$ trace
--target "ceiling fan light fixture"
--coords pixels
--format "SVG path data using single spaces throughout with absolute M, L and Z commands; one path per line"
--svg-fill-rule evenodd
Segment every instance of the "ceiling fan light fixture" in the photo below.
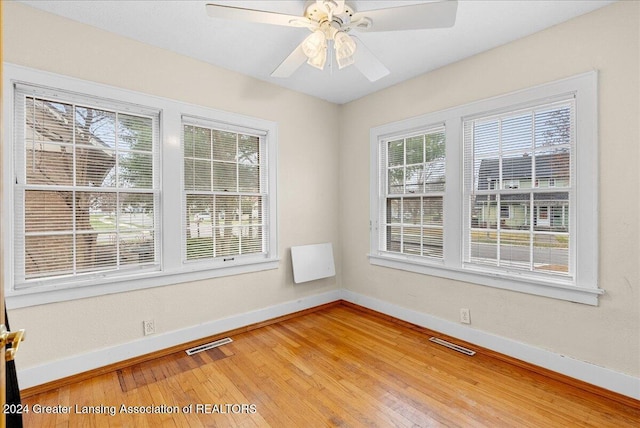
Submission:
M 324 51 L 326 50 L 326 37 L 323 31 L 319 30 L 313 31 L 313 33 L 306 37 L 301 46 L 304 53 L 310 60 L 317 57 Z
M 338 57 L 336 58 L 339 70 L 355 63 L 353 56 L 352 56 L 342 58 Z
M 313 57 L 309 57 L 307 63 L 312 66 L 321 70 L 323 70 L 326 63 L 327 55 L 327 53 L 326 44 L 321 51 L 317 55 Z
M 356 50 L 357 46 L 354 40 L 347 34 L 343 31 L 338 31 L 334 36 L 334 43 L 336 54 L 336 59 L 338 64 L 339 70 L 354 63 L 354 59 L 353 56 Z
M 334 39 L 336 50 L 336 55 L 339 57 L 348 57 L 353 56 L 357 47 L 355 42 L 348 34 L 343 31 L 339 31 L 334 35 Z

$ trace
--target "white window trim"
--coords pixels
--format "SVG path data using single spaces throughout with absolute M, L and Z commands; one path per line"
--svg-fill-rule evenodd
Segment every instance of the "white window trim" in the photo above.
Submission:
M 7 307 L 11 309 L 180 283 L 279 268 L 277 233 L 277 148 L 278 128 L 275 122 L 195 105 L 20 66 L 3 63 L 3 112 L 4 128 L 2 149 L 3 153 L 2 202 L 5 207 L 13 207 L 14 159 L 14 83 L 22 83 L 58 89 L 64 91 L 160 109 L 160 213 L 159 240 L 161 263 L 161 270 L 154 272 L 132 273 L 117 277 L 88 279 L 16 290 L 14 286 L 13 231 L 14 214 L 12 209 L 4 209 L 2 215 L 4 259 L 4 279 Z M 182 115 L 205 118 L 222 123 L 259 130 L 264 133 L 267 149 L 269 176 L 267 181 L 269 190 L 268 207 L 271 222 L 268 245 L 269 253 L 258 257 L 242 257 L 223 266 L 212 264 L 183 264 L 182 249 L 182 228 L 174 226 L 182 223 L 183 166 L 181 160 Z
M 370 248 L 369 259 L 371 264 L 413 272 L 564 300 L 592 305 L 598 305 L 598 296 L 605 292 L 598 287 L 598 174 L 597 154 L 598 150 L 597 107 L 597 72 L 593 71 L 565 79 L 452 108 L 375 127 L 370 130 L 370 151 L 371 155 L 370 172 Z M 574 280 L 570 283 L 561 278 L 532 276 L 524 272 L 489 271 L 463 262 L 464 243 L 463 160 L 462 128 L 463 118 L 506 109 L 538 104 L 569 94 L 576 95 L 576 144 L 574 151 L 576 162 L 575 174 L 577 185 L 575 191 L 575 237 L 579 237 L 573 259 L 576 265 Z M 444 123 L 446 143 L 446 187 L 444 199 L 444 261 L 433 262 L 419 257 L 384 252 L 379 241 L 379 204 L 383 203 L 383 184 L 379 172 L 379 141 L 439 123 Z
M 90 106 L 95 108 L 142 116 L 151 119 L 153 123 L 153 148 L 151 153 L 155 167 L 153 184 L 151 188 L 135 188 L 134 192 L 138 191 L 153 195 L 154 201 L 158 201 L 160 193 L 158 172 L 159 168 L 158 146 L 159 142 L 159 110 L 116 100 L 94 97 L 63 91 L 59 88 L 52 89 L 37 85 L 29 85 L 16 82 L 15 87 L 14 98 L 23 96 L 50 99 L 64 103 L 79 104 L 85 107 Z M 46 277 L 42 279 L 25 279 L 25 265 L 16 268 L 13 264 L 14 276 L 24 280 L 20 283 L 12 283 L 16 290 L 23 290 L 33 287 L 48 287 L 61 284 L 67 281 L 87 283 L 108 278 L 122 276 L 124 270 L 93 271 L 81 273 L 74 272 L 67 277 L 63 276 Z M 153 263 L 125 267 L 129 274 L 150 273 L 160 269 L 159 260 L 159 243 L 154 239 L 154 249 L 155 257 Z M 15 241 L 15 234 L 25 234 L 25 225 L 22 221 L 25 208 L 21 201 L 14 201 L 13 208 L 15 221 L 13 225 L 12 237 Z M 21 183 L 18 187 L 20 193 L 25 194 L 29 189 L 42 188 L 39 184 L 28 183 L 26 179 L 26 170 L 24 169 L 14 175 L 15 184 Z M 24 152 L 20 154 L 17 150 L 13 152 L 14 160 L 11 165 L 14 169 L 17 163 L 24 164 Z M 16 129 L 13 135 L 12 144 L 25 138 L 24 129 Z M 154 203 L 154 235 L 157 235 L 159 214 Z M 95 189 L 99 191 L 110 190 L 114 193 L 129 193 L 132 189 L 114 188 L 108 189 Z M 70 191 L 78 189 L 74 184 L 55 186 L 60 190 Z M 21 127 L 26 116 L 13 119 L 12 124 L 19 120 Z M 26 241 L 22 240 L 22 249 L 26 248 Z M 20 210 L 21 214 L 16 215 L 16 210 Z M 11 255 L 16 257 L 13 250 Z M 16 195 L 14 187 L 13 197 Z M 26 147 L 22 146 L 21 151 Z
M 385 186 L 385 183 L 381 183 L 380 192 L 380 196 L 382 207 L 386 207 L 388 200 L 391 199 L 421 198 L 438 197 L 443 197 L 445 193 L 441 190 L 423 190 L 422 192 L 410 193 L 389 193 Z M 416 136 L 420 136 L 444 132 L 444 128 L 442 123 L 420 129 L 399 135 L 395 135 L 391 138 L 385 138 L 381 143 L 378 150 L 388 151 L 388 143 L 396 140 L 405 140 Z M 422 225 L 426 229 L 443 229 L 443 225 Z M 444 255 L 436 257 L 424 256 L 436 261 L 441 261 Z M 385 181 L 389 179 L 389 168 L 385 165 Z M 403 255 L 408 255 L 401 250 L 400 252 L 390 252 L 393 254 L 399 253 Z M 403 167 L 408 166 L 404 162 Z M 403 226 L 407 225 L 403 221 Z M 446 177 L 446 169 L 445 174 Z
M 185 125 L 189 125 L 203 127 L 209 129 L 217 129 L 235 133 L 242 133 L 252 135 L 260 139 L 260 145 L 265 144 L 265 140 L 268 135 L 264 129 L 242 127 L 235 124 L 231 124 L 212 120 L 204 117 L 199 117 L 183 114 L 181 120 L 181 135 L 183 135 L 183 129 Z M 259 262 L 266 257 L 263 253 L 222 256 L 211 258 L 187 260 L 187 251 L 185 243 L 185 235 L 183 234 L 181 238 L 183 245 L 181 256 L 184 264 L 188 264 L 196 269 L 208 269 L 213 266 L 220 267 L 228 266 L 229 262 L 238 260 L 245 263 Z M 266 203 L 263 211 L 269 223 L 271 221 L 269 208 L 272 200 L 270 189 L 271 184 L 267 175 L 266 179 L 261 177 L 260 180 L 266 188 L 263 199 Z M 263 164 L 261 162 L 261 170 L 260 174 L 265 174 L 265 165 L 267 174 L 273 169 L 269 163 L 270 150 L 267 146 L 267 150 L 261 150 L 261 156 L 266 158 Z M 267 247 L 271 245 L 275 245 L 275 241 L 271 241 L 271 231 L 267 225 L 267 230 L 265 234 Z M 184 182 L 182 183 L 181 195 L 183 204 L 186 203 L 186 196 L 189 192 L 184 187 Z M 183 223 L 183 233 L 185 234 L 186 224 L 183 212 L 180 219 Z M 184 169 L 184 159 L 182 155 L 182 166 Z M 181 137 L 181 146 L 184 143 Z M 181 178 L 184 180 L 184 173 Z

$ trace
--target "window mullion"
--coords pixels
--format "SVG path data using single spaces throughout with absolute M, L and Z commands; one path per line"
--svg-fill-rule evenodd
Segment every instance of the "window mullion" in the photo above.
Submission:
M 465 192 L 463 190 L 464 184 L 463 179 L 464 173 L 463 166 L 464 156 L 463 145 L 456 142 L 462 141 L 463 132 L 460 121 L 450 118 L 445 121 L 445 182 L 442 211 L 443 219 L 442 223 L 443 233 L 443 262 L 445 266 L 457 269 L 461 268 L 463 257 L 463 235 L 470 225 L 462 223 Z
M 497 205 L 496 210 L 496 258 L 497 266 L 502 266 L 501 247 L 502 236 L 501 225 L 501 214 L 502 200 L 501 193 L 504 188 L 504 179 L 503 172 L 504 174 L 503 141 L 503 121 L 500 117 L 498 128 L 498 182 L 496 200 Z
M 72 106 L 72 115 L 73 119 L 72 126 L 72 142 L 73 152 L 72 156 L 73 168 L 73 178 L 72 183 L 73 187 L 71 191 L 72 195 L 72 274 L 77 274 L 77 262 L 78 256 L 77 247 L 76 220 L 77 222 L 76 189 L 78 185 L 77 177 L 78 165 L 77 152 L 78 154 L 77 145 L 77 139 L 76 141 L 77 133 L 76 125 L 77 107 L 75 103 Z M 35 104 L 34 106 L 34 113 L 35 111 Z
M 235 191 L 238 192 L 237 210 L 238 212 L 238 223 L 237 227 L 238 237 L 238 255 L 243 255 L 242 248 L 243 242 L 242 231 L 243 233 L 242 218 L 243 214 L 242 207 L 242 194 L 240 194 L 240 149 L 239 145 L 240 139 L 240 134 L 235 134 L 235 180 L 236 186 Z
M 531 127 L 531 133 L 532 137 L 531 140 L 531 184 L 529 203 L 530 209 L 533 213 L 535 203 L 533 190 L 538 187 L 537 169 L 536 133 L 536 127 L 535 114 L 532 114 Z M 535 269 L 535 250 L 534 246 L 535 242 L 534 225 L 533 217 L 529 225 L 529 269 L 532 273 Z
M 217 227 L 219 227 L 218 223 L 217 210 L 217 203 L 218 201 L 215 194 L 211 196 L 212 200 L 211 202 L 212 204 L 211 222 L 212 232 L 212 248 L 213 258 L 217 257 L 217 247 L 219 231 Z
M 420 210 L 420 218 L 419 220 L 420 224 L 418 228 L 420 235 L 420 256 L 425 256 L 425 238 L 425 230 L 424 207 L 425 195 L 427 192 L 427 185 L 426 180 L 423 180 L 421 192 L 423 194 L 419 196 Z M 422 134 L 422 165 L 423 171 L 426 167 L 427 157 L 426 136 Z
M 116 206 L 115 211 L 116 215 L 115 226 L 115 241 L 114 246 L 115 244 L 116 260 L 116 268 L 120 268 L 121 262 L 121 249 L 120 245 L 121 237 L 120 226 L 121 216 L 121 212 L 119 208 L 121 205 L 121 196 L 120 192 L 116 192 Z
M 529 205 L 530 209 L 529 234 L 530 259 L 530 270 L 533 271 L 534 269 L 534 237 L 535 239 L 534 230 L 534 220 L 535 210 L 534 193 L 530 192 Z

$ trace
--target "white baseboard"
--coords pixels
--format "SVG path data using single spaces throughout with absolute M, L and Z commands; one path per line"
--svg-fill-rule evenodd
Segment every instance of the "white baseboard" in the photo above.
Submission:
M 340 300 L 342 290 L 334 290 L 325 293 L 301 298 L 280 304 L 179 330 L 172 331 L 142 338 L 133 342 L 97 350 L 41 365 L 18 370 L 18 379 L 21 390 L 109 365 L 118 362 L 176 346 L 195 340 L 218 334 L 318 306 Z
M 640 400 L 640 379 L 605 368 L 548 351 L 523 343 L 467 327 L 420 312 L 401 307 L 391 303 L 342 289 L 306 297 L 184 329 L 142 338 L 133 342 L 78 355 L 38 366 L 18 370 L 20 388 L 25 389 L 143 355 L 203 338 L 339 300 L 344 300 L 364 307 L 503 354 L 520 360 L 600 387 L 635 399 Z
M 635 377 L 539 348 L 520 342 L 478 330 L 420 312 L 401 307 L 391 303 L 342 289 L 342 299 L 352 303 L 429 329 L 494 351 L 543 368 L 550 370 L 629 397 L 640 400 L 640 379 Z

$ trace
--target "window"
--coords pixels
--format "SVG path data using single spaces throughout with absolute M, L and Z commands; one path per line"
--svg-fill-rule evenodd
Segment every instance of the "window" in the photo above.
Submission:
M 512 205 L 508 204 L 502 204 L 500 208 L 500 218 L 506 220 L 511 219 L 512 217 Z M 482 203 L 482 209 L 486 211 L 486 207 Z M 483 215 L 483 218 L 490 217 L 490 213 L 489 215 Z M 527 207 L 523 207 L 524 210 Z
M 520 188 L 520 181 L 518 180 L 508 180 L 508 181 L 504 183 L 504 187 L 508 189 L 516 189 Z
M 386 183 L 385 201 L 383 217 L 385 226 L 382 230 L 384 236 L 382 240 L 385 244 L 384 250 L 395 253 L 409 254 L 438 259 L 442 259 L 443 237 L 443 199 L 445 183 L 445 155 L 444 132 L 443 128 L 436 128 L 419 134 L 386 140 L 381 145 L 381 158 L 384 164 Z
M 10 225 L 4 237 L 4 284 L 8 304 L 14 308 L 279 268 L 277 237 L 277 123 L 175 101 L 5 63 L 3 72 L 5 98 L 3 103 L 4 133 L 3 156 L 3 205 L 14 209 L 4 211 L 3 224 Z
M 371 130 L 371 245 L 369 259 L 372 264 L 484 285 L 595 305 L 603 291 L 597 287 L 597 140 L 596 72 L 578 76 L 501 96 L 377 127 Z M 437 137 L 439 155 L 433 159 L 427 156 L 427 139 Z M 426 171 L 437 170 L 442 174 L 435 187 L 422 178 Z
M 464 123 L 465 169 L 465 188 L 473 190 L 464 200 L 470 205 L 465 211 L 470 213 L 465 262 L 545 275 L 572 277 L 573 274 L 568 255 L 573 252 L 569 221 L 573 188 L 572 155 L 575 139 L 575 104 L 573 95 L 552 103 L 545 103 L 529 108 L 466 119 Z M 537 181 L 557 180 L 565 185 L 551 191 L 530 186 Z M 478 215 L 481 210 L 486 211 L 487 200 L 491 200 L 489 210 L 499 208 L 500 215 Z M 488 189 L 487 182 L 496 180 L 503 183 L 502 189 Z M 551 221 L 550 210 L 561 214 L 558 220 Z M 534 212 L 538 214 L 527 222 L 526 214 Z
M 239 131 L 225 130 L 221 124 L 207 126 L 191 124 L 187 121 L 183 127 L 185 212 L 183 217 L 185 233 L 185 260 L 220 259 L 228 262 L 238 257 L 267 253 L 268 216 L 264 209 L 267 205 L 266 159 L 263 136 L 254 134 L 251 130 Z
M 103 276 L 141 269 L 159 269 L 159 256 L 156 241 L 158 202 L 157 148 L 159 129 L 159 111 L 87 97 L 80 98 L 68 93 L 56 92 L 32 86 L 18 85 L 15 92 L 15 119 L 17 123 L 15 169 L 16 175 L 14 215 L 17 220 L 14 227 L 15 287 L 19 289 L 41 282 L 67 281 L 71 278 L 99 274 Z

